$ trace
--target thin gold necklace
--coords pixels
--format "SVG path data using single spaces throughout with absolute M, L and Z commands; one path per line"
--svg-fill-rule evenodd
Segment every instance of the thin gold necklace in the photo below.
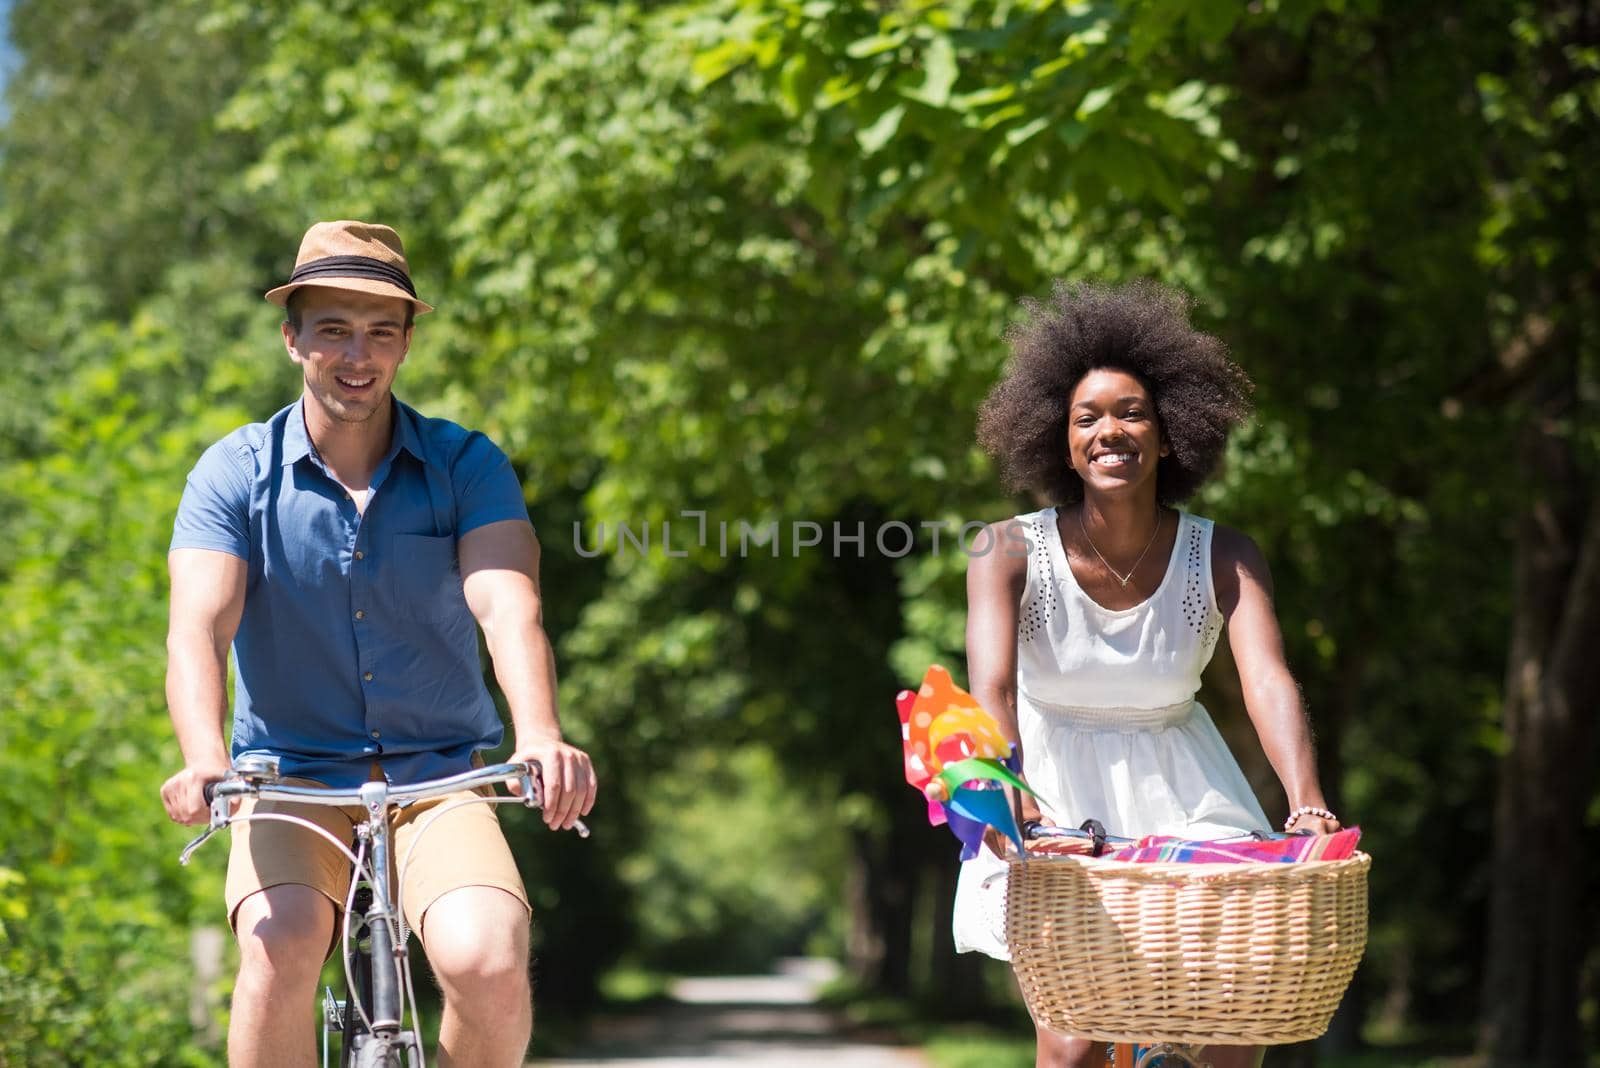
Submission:
M 1158 510 L 1156 527 L 1149 542 L 1126 576 L 1120 575 L 1099 550 L 1089 535 L 1083 520 L 1083 510 L 1081 505 L 1078 515 L 1081 530 L 1086 541 L 1097 556 L 1118 581 L 1122 587 L 1126 587 L 1159 535 L 1163 522 L 1163 518 Z

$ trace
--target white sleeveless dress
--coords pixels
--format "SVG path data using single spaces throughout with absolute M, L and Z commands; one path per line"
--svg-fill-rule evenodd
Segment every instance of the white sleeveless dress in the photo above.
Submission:
M 1167 834 L 1190 838 L 1214 838 L 1269 827 L 1259 803 L 1206 711 L 1194 698 L 1223 626 L 1211 576 L 1212 522 L 1180 511 L 1176 542 L 1163 579 L 1153 596 L 1132 608 L 1110 611 L 1090 599 L 1077 584 L 1059 536 L 1055 507 L 1017 517 L 1029 544 L 1026 588 L 1019 606 L 1017 712 L 1025 775 L 1048 822 L 1074 828 L 1093 816 L 1115 835 Z M 955 899 L 953 927 L 957 951 L 976 951 L 1009 960 L 1004 931 L 1005 863 L 983 848 L 975 859 L 963 864 Z

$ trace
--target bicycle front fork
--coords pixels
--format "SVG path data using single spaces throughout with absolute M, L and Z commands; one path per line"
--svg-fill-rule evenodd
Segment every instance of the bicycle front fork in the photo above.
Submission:
M 339 1000 L 331 987 L 325 987 L 322 1008 L 323 1019 L 322 1068 L 368 1068 L 372 1066 L 418 1068 L 423 1064 L 419 1035 L 410 1030 L 387 1034 L 380 1034 L 367 1030 L 354 1006 L 355 993 L 350 1000 Z M 336 1062 L 330 1058 L 329 1038 L 335 1034 L 339 1035 L 340 1055 Z
M 1200 1048 L 1176 1043 L 1158 1043 L 1150 1046 L 1135 1046 L 1114 1044 L 1108 1047 L 1108 1062 L 1116 1068 L 1210 1068 L 1210 1064 L 1202 1059 Z

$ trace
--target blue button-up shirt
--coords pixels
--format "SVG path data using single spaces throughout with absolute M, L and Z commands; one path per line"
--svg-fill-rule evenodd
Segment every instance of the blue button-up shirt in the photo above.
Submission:
M 283 772 L 346 788 L 368 779 L 375 760 L 392 782 L 413 782 L 469 770 L 473 751 L 499 744 L 504 734 L 499 715 L 484 685 L 475 622 L 466 605 L 456 552 L 459 536 L 491 522 L 529 519 L 520 485 L 505 455 L 485 436 L 445 420 L 425 418 L 396 400 L 392 445 L 374 472 L 364 513 L 328 470 L 309 440 L 298 400 L 265 422 L 241 427 L 207 450 L 188 477 L 170 547 L 225 551 L 249 562 L 245 604 L 233 647 L 236 668 L 232 753 L 278 755 Z

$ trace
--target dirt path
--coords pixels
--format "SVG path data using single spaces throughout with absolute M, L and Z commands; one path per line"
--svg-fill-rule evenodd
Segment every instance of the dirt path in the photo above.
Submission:
M 833 975 L 833 969 L 824 961 L 790 961 L 774 975 L 722 977 L 678 980 L 671 989 L 673 1001 L 649 1012 L 596 1019 L 585 1047 L 562 1059 L 530 1062 L 536 1068 L 589 1068 L 598 1064 L 619 1068 L 667 1068 L 692 1065 L 755 1066 L 769 1068 L 825 1065 L 829 1068 L 928 1068 L 918 1049 L 897 1044 L 893 1036 L 862 1033 L 851 1029 L 837 1014 L 816 1004 L 817 992 Z

